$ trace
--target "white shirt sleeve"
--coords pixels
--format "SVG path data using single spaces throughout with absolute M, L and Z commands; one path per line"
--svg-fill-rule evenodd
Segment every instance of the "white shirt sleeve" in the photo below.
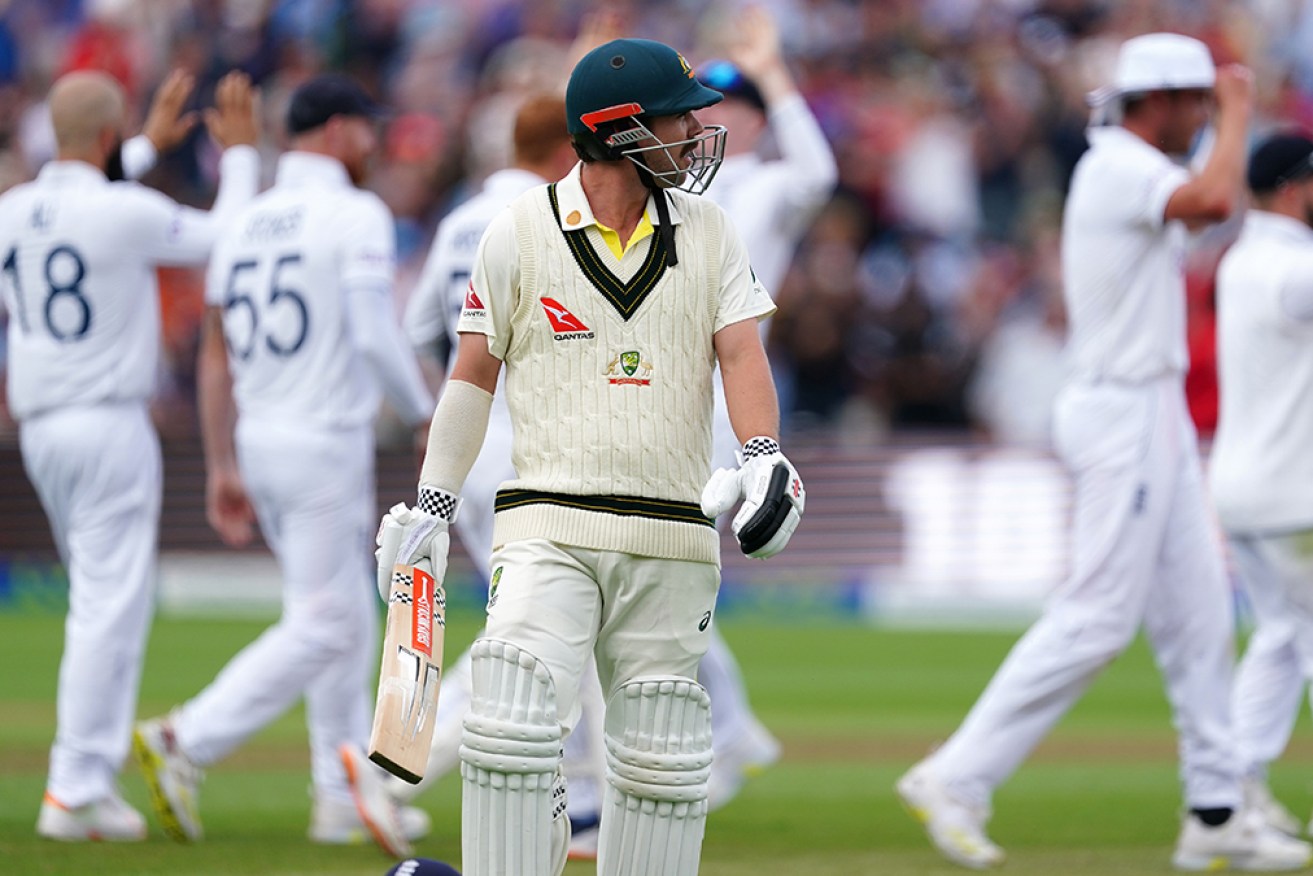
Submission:
M 1286 277 L 1279 294 L 1282 309 L 1290 318 L 1301 321 L 1313 321 L 1313 252 L 1299 254 L 1297 258 L 1293 260 L 1286 273 Z
M 773 313 L 776 308 L 769 294 L 750 267 L 747 252 L 732 224 L 722 215 L 721 252 L 721 285 L 714 331 L 719 331 L 726 326 L 748 319 L 761 319 Z
M 452 269 L 448 263 L 448 250 L 447 239 L 450 235 L 450 225 L 442 222 L 439 226 L 419 279 L 407 303 L 403 320 L 410 343 L 417 350 L 428 349 L 447 332 L 447 318 L 448 308 L 447 295 Z
M 801 94 L 794 93 L 770 106 L 768 116 L 770 130 L 783 159 L 776 164 L 785 172 L 777 174 L 774 182 L 782 188 L 782 208 L 775 221 L 793 229 L 806 227 L 820 207 L 824 205 L 838 181 L 838 169 L 832 149 L 819 124 Z
M 395 242 L 392 218 L 386 206 L 377 197 L 366 195 L 350 205 L 352 212 L 341 228 L 341 279 L 345 300 L 348 329 L 353 343 L 370 366 L 397 412 L 408 424 L 419 425 L 427 421 L 433 413 L 433 401 L 425 386 L 421 371 L 397 321 L 392 296 L 395 267 Z
M 136 195 L 130 202 L 124 198 L 125 221 L 133 224 L 134 238 L 142 253 L 157 263 L 171 265 L 193 265 L 203 263 L 208 256 L 220 231 L 236 212 L 254 197 L 258 190 L 259 158 L 255 148 L 247 146 L 235 146 L 226 150 L 221 160 L 221 181 L 214 205 L 208 212 L 180 205 L 159 192 L 132 184 Z
M 520 273 L 514 214 L 509 210 L 504 210 L 492 221 L 480 242 L 470 283 L 472 300 L 467 301 L 457 326 L 458 332 L 486 334 L 490 354 L 504 361 L 511 339 L 511 321 L 518 303 Z M 477 303 L 483 307 L 469 306 Z
M 1162 228 L 1166 224 L 1165 209 L 1172 195 L 1191 178 L 1189 172 L 1184 168 L 1171 163 L 1165 157 L 1161 164 L 1136 166 L 1134 174 L 1129 176 L 1124 186 L 1113 180 L 1108 180 L 1108 184 L 1125 193 L 1124 203 L 1130 221 L 1136 224 L 1144 224 L 1154 229 Z
M 155 166 L 158 160 L 158 153 L 152 141 L 145 134 L 139 134 L 124 142 L 121 147 L 120 159 L 124 176 L 127 180 L 139 180 Z

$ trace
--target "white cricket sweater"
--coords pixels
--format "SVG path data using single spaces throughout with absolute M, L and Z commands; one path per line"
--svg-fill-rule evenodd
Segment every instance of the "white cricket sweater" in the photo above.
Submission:
M 754 282 L 744 249 L 717 205 L 679 192 L 670 193 L 679 264 L 666 267 L 660 229 L 617 259 L 600 238 L 576 171 L 558 184 L 530 189 L 491 225 L 480 250 L 459 330 L 487 334 L 490 351 L 505 362 L 506 391 L 515 431 L 513 457 L 517 477 L 498 491 L 494 544 L 540 537 L 564 544 L 664 558 L 719 562 L 719 541 L 714 527 L 700 511 L 698 498 L 709 474 L 715 331 L 731 323 L 768 314 L 774 307 L 764 289 Z

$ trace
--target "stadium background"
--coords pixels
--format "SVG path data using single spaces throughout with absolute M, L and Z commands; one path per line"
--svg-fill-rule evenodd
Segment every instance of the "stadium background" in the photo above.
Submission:
M 721 615 L 762 715 L 786 742 L 786 759 L 711 822 L 704 873 L 760 872 L 766 861 L 809 872 L 937 872 L 935 858 L 894 810 L 891 779 L 955 724 L 1011 641 L 1006 631 L 1030 616 L 1065 567 L 1067 483 L 1046 449 L 1048 404 L 1062 376 L 1058 232 L 1067 177 L 1084 146 L 1084 93 L 1105 75 L 1121 39 L 1152 30 L 1177 30 L 1205 39 L 1219 62 L 1242 60 L 1257 71 L 1256 134 L 1277 124 L 1313 127 L 1313 1 L 1293 0 L 774 0 L 790 66 L 837 152 L 841 185 L 800 247 L 782 288 L 769 342 L 784 407 L 785 442 L 812 492 L 806 520 L 790 550 L 770 564 L 749 564 L 729 549 Z M 0 190 L 31 176 L 53 149 L 42 97 L 60 72 L 89 65 L 108 69 L 127 86 L 138 120 L 167 69 L 182 65 L 197 75 L 196 105 L 208 104 L 216 79 L 233 66 L 249 72 L 263 91 L 267 174 L 280 147 L 280 117 L 291 89 L 321 68 L 353 72 L 393 109 L 370 184 L 395 211 L 402 264 L 398 305 L 416 279 L 436 222 L 504 160 L 509 110 L 519 95 L 564 75 L 567 47 L 594 3 L 544 0 L 11 0 L 0 4 Z M 303 843 L 305 748 L 297 715 L 284 719 L 206 785 L 206 814 L 216 838 L 203 850 L 51 850 L 30 840 L 50 733 L 64 585 L 44 519 L 21 469 L 14 426 L 0 411 L 0 725 L 0 872 L 71 872 L 93 861 L 116 872 L 382 872 L 366 851 L 334 857 Z M 1025 872 L 1157 872 L 1173 833 L 1176 801 L 1170 728 L 1148 655 L 1141 646 L 1121 662 L 1003 795 L 1007 806 L 994 831 Z M 201 274 L 176 269 L 162 272 L 165 360 L 155 412 L 165 449 L 161 619 L 152 640 L 141 710 L 151 714 L 193 690 L 276 609 L 277 579 L 265 551 L 226 552 L 205 525 L 194 399 L 194 362 L 201 305 Z M 735 4 L 684 0 L 604 3 L 624 16 L 627 32 L 679 46 L 694 64 L 721 54 Z M 1192 408 L 1205 435 L 1216 417 L 1211 275 L 1233 225 L 1196 239 L 1188 268 Z M 185 202 L 206 205 L 213 193 L 216 150 L 199 131 L 146 180 Z M 415 468 L 398 424 L 382 419 L 380 504 L 410 496 Z M 452 580 L 454 650 L 473 633 L 481 587 L 458 550 Z M 1290 768 L 1274 781 L 1298 809 L 1309 804 L 1307 729 L 1300 726 Z M 440 827 L 422 853 L 456 858 L 454 783 L 431 801 Z M 124 780 L 130 799 L 142 801 L 138 780 Z

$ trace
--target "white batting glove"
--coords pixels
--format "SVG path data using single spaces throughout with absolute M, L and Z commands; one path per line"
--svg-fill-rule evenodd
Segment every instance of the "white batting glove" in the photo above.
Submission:
M 768 558 L 780 552 L 787 544 L 799 522 L 805 506 L 805 489 L 795 468 L 784 456 L 775 440 L 767 437 L 755 437 L 746 442 L 740 454 L 740 466 L 737 470 L 719 469 L 713 473 L 703 491 L 701 505 L 704 515 L 713 519 L 726 512 L 742 498 L 743 504 L 730 525 L 744 554 L 752 558 Z
M 456 518 L 460 503 L 459 497 L 438 488 L 420 484 L 419 501 L 415 507 L 407 507 L 403 502 L 393 506 L 383 518 L 376 537 L 377 583 L 380 596 L 385 602 L 389 599 L 393 570 L 396 565 L 420 565 L 430 572 L 437 582 L 445 580 L 450 540 L 448 529 Z

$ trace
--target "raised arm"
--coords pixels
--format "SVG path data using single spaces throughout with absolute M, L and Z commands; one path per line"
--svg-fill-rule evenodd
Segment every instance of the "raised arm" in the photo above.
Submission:
M 1199 174 L 1180 186 L 1169 198 L 1164 210 L 1164 219 L 1197 224 L 1221 221 L 1229 217 L 1239 204 L 1243 192 L 1248 130 L 1252 101 L 1253 77 L 1251 70 L 1239 65 L 1228 65 L 1218 69 L 1215 90 L 1218 107 L 1216 126 L 1217 135 L 1211 153 Z
M 224 151 L 220 161 L 220 184 L 212 210 L 204 211 L 179 205 L 163 195 L 148 189 L 139 189 L 132 208 L 136 212 L 129 220 L 137 230 L 133 238 L 146 256 L 159 264 L 180 265 L 197 265 L 205 262 L 220 231 L 244 205 L 256 195 L 259 184 L 259 155 L 255 148 L 259 135 L 255 97 L 246 75 L 235 72 L 223 77 L 216 90 L 216 107 L 206 111 L 206 125 Z
M 827 200 L 838 180 L 838 169 L 832 149 L 813 114 L 800 93 L 785 61 L 777 25 L 768 11 L 761 6 L 749 6 L 738 18 L 737 38 L 729 47 L 729 58 L 757 86 L 765 102 L 769 126 L 787 173 L 779 173 L 775 182 L 788 208 L 780 220 L 806 223 Z

